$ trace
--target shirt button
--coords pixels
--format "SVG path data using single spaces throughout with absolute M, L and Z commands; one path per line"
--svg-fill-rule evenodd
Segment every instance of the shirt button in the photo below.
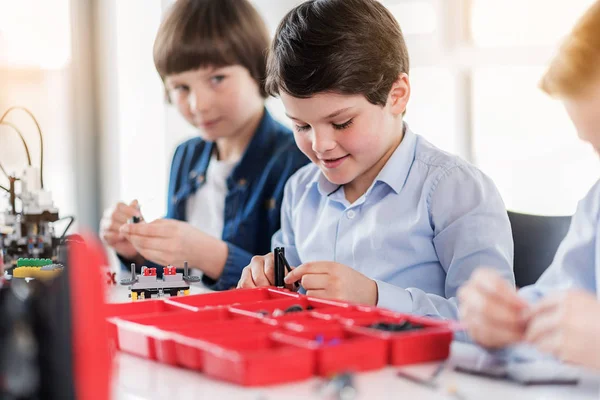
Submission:
M 205 178 L 205 176 L 203 175 L 201 175 L 196 178 L 197 183 L 201 184 L 202 183 L 204 182 Z
M 243 186 L 245 186 L 247 182 L 247 180 L 243 178 L 242 178 L 238 180 L 238 185 Z
M 177 203 L 178 199 L 178 198 L 177 196 L 173 196 L 171 199 L 171 201 L 173 204 Z
M 348 220 L 349 219 L 353 219 L 356 215 L 355 211 L 351 210 L 350 209 L 347 213 Z
M 198 173 L 198 172 L 194 170 L 189 173 L 189 178 L 191 179 L 195 179 L 197 177 Z

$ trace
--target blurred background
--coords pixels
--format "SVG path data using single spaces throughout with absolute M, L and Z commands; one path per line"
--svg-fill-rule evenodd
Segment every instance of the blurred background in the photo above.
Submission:
M 152 61 L 152 46 L 163 12 L 174 0 L 0 0 L 0 115 L 12 105 L 26 106 L 38 117 L 45 136 L 45 183 L 62 215 L 77 215 L 77 225 L 97 230 L 103 209 L 121 200 L 139 199 L 146 219 L 158 218 L 165 213 L 167 176 L 175 145 L 195 133 L 164 100 L 163 87 Z M 490 175 L 498 186 L 509 209 L 528 213 L 557 215 L 573 213 L 577 202 L 598 178 L 598 159 L 589 146 L 579 141 L 560 103 L 545 96 L 536 85 L 563 37 L 592 0 L 384 0 L 402 26 L 410 51 L 413 92 L 406 118 L 412 129 L 443 149 L 464 157 Z M 27 160 L 18 137 L 4 126 L 0 127 L 0 158 L 8 172 L 19 171 Z M 253 0 L 272 31 L 297 0 Z M 35 126 L 24 113 L 16 112 L 8 119 L 20 127 L 28 139 L 34 160 L 39 160 L 39 146 Z M 268 107 L 281 121 L 289 125 L 279 101 L 271 99 Z M 0 175 L 0 186 L 6 179 Z

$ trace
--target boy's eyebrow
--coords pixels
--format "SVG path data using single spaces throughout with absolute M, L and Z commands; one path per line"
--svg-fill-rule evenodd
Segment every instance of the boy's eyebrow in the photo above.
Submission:
M 350 110 L 353 107 L 345 107 L 347 108 L 340 109 L 332 113 L 325 117 L 323 118 L 326 119 L 330 119 L 335 117 L 341 114 L 346 111 Z M 298 119 L 290 115 L 286 112 L 285 115 L 291 119 L 298 120 Z
M 325 117 L 325 119 L 330 119 L 335 117 L 352 108 L 353 107 L 348 107 L 336 111 L 332 113 Z

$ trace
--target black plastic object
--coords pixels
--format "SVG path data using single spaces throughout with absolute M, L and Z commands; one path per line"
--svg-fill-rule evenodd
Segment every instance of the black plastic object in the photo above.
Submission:
M 422 325 L 412 323 L 408 321 L 405 321 L 401 323 L 391 323 L 381 322 L 370 325 L 369 328 L 385 331 L 392 332 L 401 332 L 415 330 L 423 329 Z
M 51 280 L 35 280 L 28 283 L 23 280 L 13 280 L 0 288 L 0 371 L 0 399 L 75 399 L 72 345 L 70 292 L 68 283 L 69 277 L 68 265 L 59 276 Z

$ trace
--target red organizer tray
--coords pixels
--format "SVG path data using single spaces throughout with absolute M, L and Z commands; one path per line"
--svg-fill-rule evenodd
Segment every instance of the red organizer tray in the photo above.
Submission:
M 451 322 L 436 320 L 365 306 L 304 296 L 284 289 L 261 288 L 238 290 L 156 300 L 145 300 L 132 303 L 109 305 L 111 333 L 121 350 L 164 363 L 196 370 L 216 378 L 247 386 L 268 385 L 305 379 L 315 375 L 326 376 L 342 372 L 375 370 L 388 364 L 400 365 L 440 360 L 448 357 L 453 334 Z M 424 329 L 402 332 L 384 332 L 368 326 L 378 322 L 402 322 L 406 320 L 423 325 Z M 294 305 L 300 305 L 305 311 L 284 313 L 274 311 L 286 309 Z
M 209 376 L 247 386 L 261 386 L 303 380 L 307 379 L 313 376 L 315 365 L 315 350 L 295 345 L 270 334 L 264 335 L 262 334 L 251 339 L 223 345 L 213 345 L 204 352 L 204 372 Z
M 140 301 L 128 303 L 111 303 L 106 305 L 108 321 L 109 340 L 116 349 L 121 349 L 118 340 L 118 331 L 116 323 L 114 321 L 114 317 L 121 317 L 137 315 L 143 315 L 157 313 L 169 313 L 175 311 L 181 311 L 183 308 L 175 304 L 170 304 L 160 300 L 150 300 L 144 301 Z
M 192 369 L 202 371 L 204 364 L 204 357 L 205 351 L 209 350 L 216 345 L 223 345 L 249 342 L 251 344 L 257 334 L 267 334 L 277 331 L 277 326 L 267 324 L 255 319 L 239 319 L 234 321 L 227 321 L 211 323 L 210 326 L 203 325 L 199 326 L 189 326 L 185 329 L 180 330 L 173 332 L 174 352 L 175 361 L 178 365 Z
M 356 372 L 380 369 L 387 365 L 388 359 L 388 344 L 385 338 L 361 332 L 351 331 L 342 326 L 338 325 L 338 331 L 329 330 L 327 334 L 314 334 L 306 335 L 306 332 L 281 332 L 275 334 L 280 341 L 302 347 L 315 350 L 316 356 L 315 373 L 320 376 L 329 377 L 338 373 L 347 372 Z
M 168 304 L 172 304 L 177 306 L 186 308 L 192 311 L 197 311 L 203 308 L 218 306 L 227 306 L 235 304 L 272 300 L 282 298 L 299 298 L 298 294 L 288 291 L 271 288 L 260 288 L 258 289 L 239 289 L 227 291 L 170 298 L 163 301 Z
M 389 364 L 396 366 L 442 360 L 448 358 L 450 351 L 450 346 L 453 336 L 453 332 L 447 321 L 436 320 L 405 314 L 401 314 L 384 311 L 380 311 L 369 316 L 364 316 L 352 323 L 346 319 L 347 329 L 351 331 L 375 336 L 387 340 L 390 346 L 389 355 Z M 367 327 L 378 322 L 386 322 L 399 323 L 406 321 L 423 325 L 424 329 L 402 332 L 387 332 Z
M 170 332 L 179 329 L 184 329 L 190 326 L 204 325 L 230 319 L 232 315 L 228 309 L 221 307 L 217 307 L 196 312 L 181 310 L 177 312 L 161 313 L 155 313 L 116 318 L 112 320 L 117 326 L 119 348 L 124 351 L 141 356 L 172 364 L 174 364 L 174 345 Z
M 348 304 L 329 300 L 310 298 L 305 296 L 297 295 L 297 297 L 289 297 L 281 298 L 265 301 L 258 301 L 245 304 L 238 304 L 230 307 L 231 312 L 242 316 L 258 318 L 270 318 L 277 319 L 283 317 L 296 316 L 317 310 L 325 312 L 330 309 L 344 309 L 350 307 Z M 273 314 L 278 311 L 283 311 L 288 308 L 296 305 L 300 306 L 307 311 L 302 311 L 281 315 Z M 312 310 L 306 310 L 307 306 L 311 306 Z M 267 315 L 261 314 L 267 311 Z

